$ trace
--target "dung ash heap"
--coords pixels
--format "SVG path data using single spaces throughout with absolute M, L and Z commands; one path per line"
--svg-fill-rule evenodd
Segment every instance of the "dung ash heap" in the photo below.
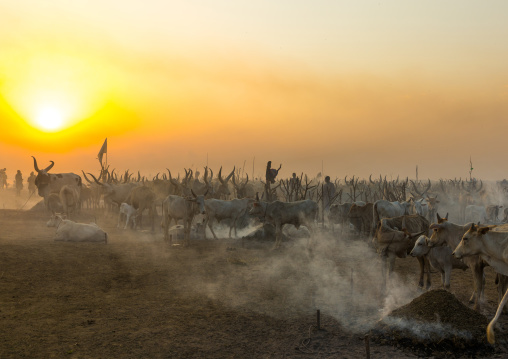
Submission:
M 488 344 L 486 337 L 487 318 L 481 314 L 463 305 L 454 295 L 443 289 L 429 291 L 416 298 L 408 304 L 394 310 L 381 320 L 377 324 L 371 331 L 371 336 L 373 340 L 381 344 L 386 344 L 409 349 L 419 355 L 428 356 L 451 356 L 458 357 L 464 355 L 469 356 L 477 354 L 486 354 L 493 351 L 493 347 Z

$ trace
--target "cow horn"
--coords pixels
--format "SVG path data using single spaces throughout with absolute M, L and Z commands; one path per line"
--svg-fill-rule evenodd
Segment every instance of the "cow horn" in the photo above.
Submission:
M 218 175 L 218 178 L 221 183 L 224 183 L 224 180 L 223 180 L 221 175 L 222 167 L 221 165 Z
M 34 156 L 32 156 L 32 157 L 34 161 L 34 169 L 39 173 L 40 171 L 38 167 L 37 162 Z
M 197 198 L 197 196 L 193 190 L 192 188 L 191 191 L 191 192 L 194 197 Z
M 93 182 L 89 180 L 84 171 L 82 169 L 82 172 L 86 181 L 91 184 L 93 183 Z
M 229 181 L 234 174 L 236 166 L 235 168 L 234 166 L 234 168 L 230 174 L 225 180 L 227 182 Z
M 246 175 L 246 179 L 245 186 L 247 184 L 249 180 L 248 173 Z
M 48 172 L 54 165 L 54 162 L 53 161 L 49 161 L 52 163 L 47 167 L 42 171 Z
M 255 198 L 257 202 L 260 202 L 259 196 L 257 191 L 256 193 L 256 198 Z
M 93 174 L 89 173 L 88 173 L 94 180 L 96 183 L 102 186 L 104 185 L 104 184 L 98 181 Z

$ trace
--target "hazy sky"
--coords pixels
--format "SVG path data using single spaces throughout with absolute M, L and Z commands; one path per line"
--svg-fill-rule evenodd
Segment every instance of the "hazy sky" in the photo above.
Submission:
M 256 173 L 262 173 L 267 160 L 283 164 L 282 176 L 304 171 L 314 175 L 323 168 L 328 175 L 413 175 L 418 164 L 420 177 L 445 178 L 467 176 L 472 155 L 475 176 L 487 179 L 507 178 L 505 139 L 508 133 L 508 1 L 280 1 L 183 1 L 51 0 L 15 1 L 0 0 L 0 168 L 31 170 L 31 155 L 37 156 L 41 167 L 50 160 L 56 161 L 54 172 L 98 169 L 97 153 L 107 136 L 109 144 L 109 161 L 112 167 L 155 173 L 168 167 L 178 171 L 185 167 L 206 165 L 207 154 L 212 168 L 246 165 L 250 174 L 255 156 Z M 53 132 L 41 131 L 41 123 L 53 116 L 63 121 L 63 129 Z

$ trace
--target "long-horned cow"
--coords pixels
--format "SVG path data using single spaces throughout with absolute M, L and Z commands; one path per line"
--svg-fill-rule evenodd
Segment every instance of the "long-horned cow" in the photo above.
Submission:
M 260 201 L 258 195 L 249 213 L 275 225 L 276 229 L 276 239 L 274 248 L 279 248 L 282 241 L 282 226 L 285 224 L 293 224 L 298 229 L 300 225 L 306 225 L 312 234 L 314 227 L 314 222 L 317 216 L 318 210 L 318 205 L 315 201 L 309 200 L 305 200 L 293 202 L 287 202 L 275 201 L 270 203 Z
M 205 239 L 206 237 L 206 225 L 208 225 L 212 234 L 215 239 L 217 238 L 212 226 L 215 220 L 219 222 L 225 219 L 231 219 L 229 234 L 230 239 L 233 227 L 235 231 L 235 236 L 237 236 L 237 223 L 241 217 L 247 213 L 250 204 L 254 203 L 254 199 L 244 198 L 242 199 L 225 200 L 213 199 L 209 199 L 205 200 L 206 219 L 205 228 Z
M 54 167 L 54 162 L 50 160 L 51 164 L 49 166 L 43 169 L 39 169 L 36 158 L 32 156 L 34 163 L 34 168 L 37 173 L 35 180 L 35 184 L 38 190 L 38 195 L 46 199 L 51 193 L 59 194 L 63 186 L 66 185 L 76 186 L 79 192 L 81 191 L 82 181 L 80 176 L 76 174 L 72 173 L 47 173 Z

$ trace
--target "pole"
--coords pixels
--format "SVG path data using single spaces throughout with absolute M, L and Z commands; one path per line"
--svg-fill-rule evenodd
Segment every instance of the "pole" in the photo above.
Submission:
M 252 179 L 254 179 L 255 167 L 255 156 L 253 159 L 253 166 Z

